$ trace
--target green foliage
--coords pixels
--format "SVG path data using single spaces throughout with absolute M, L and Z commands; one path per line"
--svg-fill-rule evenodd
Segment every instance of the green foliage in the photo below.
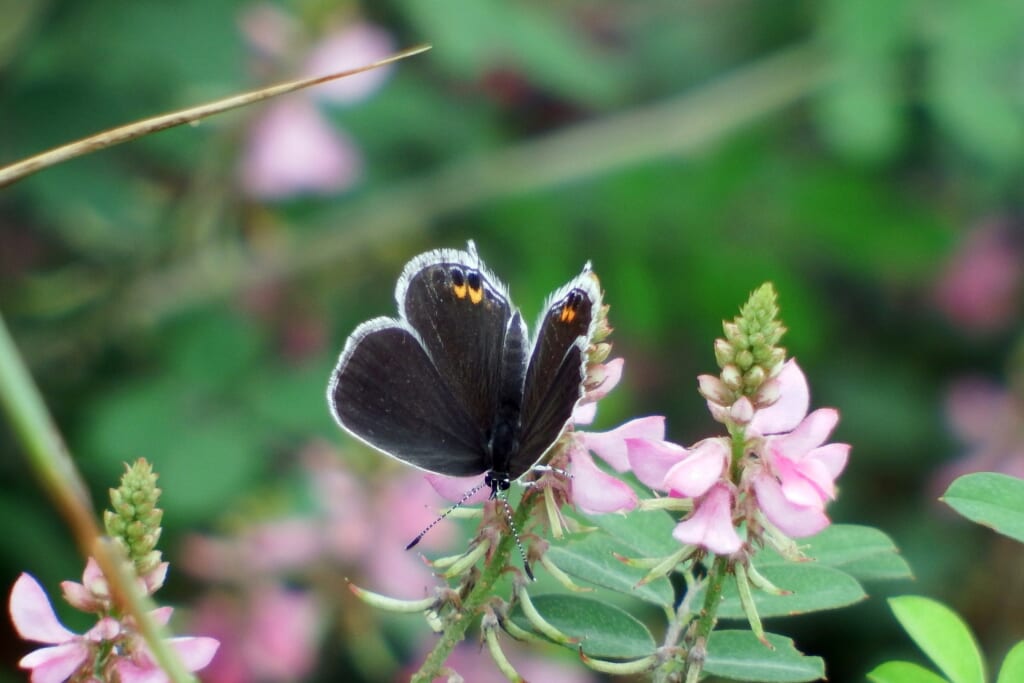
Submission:
M 772 647 L 768 648 L 749 631 L 721 629 L 714 631 L 709 641 L 705 670 L 710 674 L 733 680 L 781 683 L 793 683 L 818 680 L 825 676 L 825 665 L 820 657 L 808 657 L 796 650 L 791 639 L 774 634 L 765 634 Z
M 952 483 L 941 499 L 963 516 L 977 523 L 990 528 L 1017 541 L 1024 542 L 1024 481 L 1015 477 L 996 473 L 981 472 L 960 477 Z
M 535 608 L 546 621 L 563 633 L 571 634 L 576 642 L 572 644 L 573 649 L 578 646 L 588 656 L 612 659 L 626 659 L 643 657 L 653 652 L 655 645 L 653 637 L 643 624 L 621 608 L 595 599 L 571 595 L 560 595 L 537 595 L 531 599 Z M 522 629 L 531 630 L 532 626 L 519 611 L 513 613 L 512 618 Z

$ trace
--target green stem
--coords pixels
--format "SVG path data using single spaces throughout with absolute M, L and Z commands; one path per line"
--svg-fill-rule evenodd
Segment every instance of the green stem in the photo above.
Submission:
M 717 557 L 707 578 L 706 590 L 704 604 L 699 616 L 694 634 L 694 639 L 690 646 L 690 653 L 699 652 L 699 657 L 688 657 L 686 682 L 697 681 L 703 667 L 708 640 L 717 620 L 717 611 L 720 604 L 725 581 L 728 571 L 728 558 Z
M 429 683 L 439 676 L 442 668 L 452 651 L 464 638 L 467 630 L 483 606 L 493 595 L 493 588 L 507 566 L 514 543 L 512 533 L 505 533 L 490 560 L 485 566 L 469 595 L 464 599 L 457 615 L 447 620 L 445 632 L 416 673 L 410 678 L 410 683 Z M 514 516 L 515 528 L 523 529 L 538 496 L 528 494 L 523 497 Z
M 161 636 L 160 629 L 149 616 L 151 601 L 136 587 L 134 573 L 125 571 L 126 561 L 115 544 L 104 538 L 94 516 L 92 503 L 85 484 L 74 463 L 36 385 L 32 379 L 0 315 L 0 404 L 28 457 L 29 463 L 71 527 L 75 539 L 84 556 L 93 556 L 99 564 L 117 602 L 124 612 L 132 615 L 157 661 L 174 683 L 186 683 L 194 680 L 184 668 L 176 654 Z

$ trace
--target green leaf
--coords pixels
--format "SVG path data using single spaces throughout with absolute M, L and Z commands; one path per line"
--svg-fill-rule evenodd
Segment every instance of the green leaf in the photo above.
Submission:
M 676 523 L 669 513 L 661 510 L 632 511 L 628 515 L 612 514 L 598 514 L 585 516 L 586 520 L 604 530 L 631 549 L 636 557 L 654 558 L 667 556 L 679 549 L 680 545 L 671 535 Z
M 808 539 L 804 552 L 822 564 L 841 570 L 859 580 L 886 580 L 912 578 L 912 573 L 906 561 L 898 554 L 898 550 L 891 538 L 877 529 L 865 526 L 836 524 Z
M 821 658 L 806 656 L 796 650 L 791 639 L 775 634 L 765 634 L 769 642 L 774 646 L 774 650 L 767 647 L 756 638 L 752 632 L 744 630 L 716 630 L 710 635 L 704 671 L 713 675 L 737 680 L 781 683 L 790 682 L 815 681 L 824 677 L 824 663 Z
M 975 639 L 966 625 L 954 611 L 934 600 L 919 596 L 902 596 L 889 599 L 889 603 L 897 619 L 913 640 L 953 683 L 985 683 L 984 664 Z
M 620 608 L 594 599 L 570 595 L 559 595 L 550 594 L 532 597 L 533 605 L 545 620 L 566 635 L 577 639 L 584 652 L 590 657 L 625 659 L 640 658 L 651 654 L 656 647 L 653 637 L 644 625 L 634 617 Z M 516 624 L 527 630 L 534 630 L 518 606 L 512 617 Z
M 646 574 L 647 570 L 631 567 L 616 559 L 613 553 L 629 555 L 629 548 L 603 533 L 595 532 L 573 539 L 561 545 L 550 545 L 547 555 L 556 565 L 571 575 L 587 582 L 638 598 L 659 606 L 673 606 L 675 594 L 670 582 L 663 577 L 642 585 L 636 585 Z
M 1013 646 L 1004 659 L 998 676 L 997 683 L 1018 683 L 1024 680 L 1024 640 Z
M 837 608 L 849 605 L 864 599 L 866 595 L 859 583 L 846 573 L 830 567 L 808 563 L 791 563 L 761 566 L 755 562 L 755 567 L 770 581 L 780 588 L 791 592 L 787 595 L 772 595 L 754 589 L 754 600 L 760 617 L 784 616 Z M 723 599 L 718 613 L 721 618 L 746 619 L 734 581 L 728 581 L 723 592 Z
M 951 484 L 941 499 L 963 516 L 1020 542 L 1024 542 L 1024 480 L 1002 474 L 981 472 L 970 474 L 960 477 Z
M 899 661 L 890 661 L 882 664 L 867 674 L 867 679 L 873 683 L 949 683 L 945 679 L 931 671 L 915 663 Z

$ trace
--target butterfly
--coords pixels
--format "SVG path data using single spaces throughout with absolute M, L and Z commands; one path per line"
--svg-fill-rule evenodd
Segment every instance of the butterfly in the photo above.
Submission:
M 481 486 L 490 487 L 492 499 L 536 465 L 563 432 L 584 392 L 588 349 L 601 305 L 601 290 L 588 262 L 581 273 L 549 296 L 532 338 L 519 310 L 513 306 L 506 286 L 484 265 L 471 240 L 466 250 L 438 249 L 414 257 L 404 268 L 396 286 L 398 318 L 378 317 L 360 324 L 348 338 L 330 379 L 327 394 L 330 411 L 340 426 L 357 439 L 387 455 L 430 473 L 453 476 L 485 475 Z

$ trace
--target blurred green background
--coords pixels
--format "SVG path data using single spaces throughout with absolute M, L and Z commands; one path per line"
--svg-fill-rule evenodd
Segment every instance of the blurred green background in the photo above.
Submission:
M 0 307 L 101 506 L 126 460 L 146 456 L 161 475 L 171 582 L 160 597 L 188 605 L 202 582 L 174 569 L 186 533 L 227 532 L 246 519 L 291 513 L 307 504 L 296 454 L 321 441 L 352 448 L 329 418 L 323 396 L 328 374 L 348 333 L 365 318 L 393 314 L 393 284 L 405 261 L 422 251 L 472 240 L 532 321 L 545 295 L 592 261 L 610 302 L 616 354 L 626 358 L 624 384 L 602 404 L 599 427 L 651 413 L 667 415 L 670 438 L 686 445 L 716 432 L 696 389 L 695 375 L 715 371 L 711 343 L 755 286 L 773 280 L 789 332 L 784 342 L 809 375 L 814 406 L 836 406 L 843 416 L 836 438 L 854 445 L 833 519 L 878 526 L 894 537 L 918 575 L 914 585 L 877 586 L 871 601 L 844 611 L 768 624 L 827 661 L 830 681 L 853 680 L 894 653 L 915 659 L 880 597 L 916 591 L 942 599 L 966 615 L 995 661 L 1024 633 L 1021 549 L 957 518 L 937 503 L 951 464 L 1024 473 L 1024 434 L 1016 404 L 1024 192 L 1024 2 L 879 0 L 766 3 L 747 0 L 503 2 L 499 0 L 219 2 L 1 0 L 0 5 L 0 164 L 115 125 L 310 72 L 313 56 L 333 53 L 352 67 L 414 43 L 432 42 L 432 51 L 399 64 L 360 92 L 307 94 L 221 116 L 68 162 L 0 191 Z M 82 571 L 68 532 L 35 481 L 5 425 L 0 438 L 0 588 L 28 570 L 51 589 Z M 353 670 L 341 616 L 326 616 L 314 681 Z M 949 411 L 985 411 L 982 399 L 955 408 L 950 390 L 973 377 L 1003 409 L 986 429 L 961 428 Z M 0 624 L 0 680 L 21 680 L 14 663 L 31 648 Z M 375 456 L 359 451 L 355 469 L 382 478 Z

